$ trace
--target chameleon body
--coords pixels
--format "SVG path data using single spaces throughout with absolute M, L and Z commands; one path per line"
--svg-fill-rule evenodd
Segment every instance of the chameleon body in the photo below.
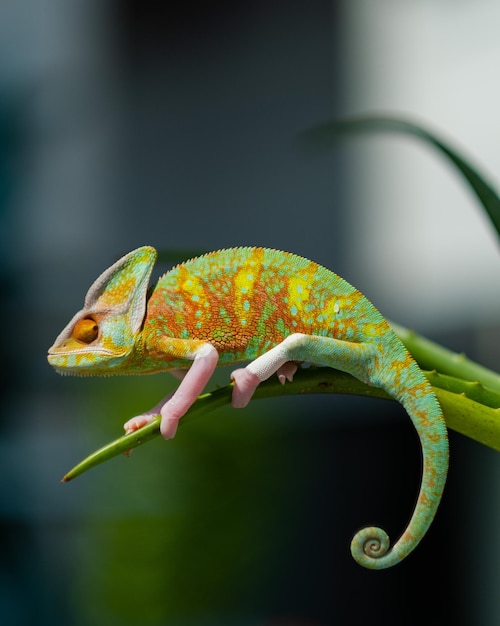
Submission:
M 405 531 L 391 548 L 385 531 L 375 527 L 364 528 L 355 535 L 351 544 L 352 555 L 359 564 L 372 569 L 386 568 L 398 563 L 414 549 L 430 526 L 443 492 L 448 466 L 447 432 L 441 409 L 429 383 L 388 323 L 366 297 L 338 275 L 311 261 L 289 253 L 261 248 L 235 248 L 210 253 L 174 267 L 148 289 L 149 280 L 156 258 L 156 250 L 146 246 L 129 253 L 102 274 L 88 290 L 83 310 L 75 315 L 49 350 L 49 362 L 59 373 L 84 375 L 139 374 L 169 371 L 181 379 L 178 388 L 151 410 L 128 421 L 124 427 L 129 432 L 140 428 L 161 412 L 161 433 L 166 438 L 174 437 L 178 422 L 203 390 L 217 365 L 251 363 L 232 372 L 234 384 L 232 403 L 235 407 L 246 406 L 260 382 L 277 373 L 282 383 L 292 379 L 299 363 L 304 361 L 345 371 L 366 383 L 382 388 L 405 407 L 420 438 L 423 457 L 422 483 L 413 515 Z

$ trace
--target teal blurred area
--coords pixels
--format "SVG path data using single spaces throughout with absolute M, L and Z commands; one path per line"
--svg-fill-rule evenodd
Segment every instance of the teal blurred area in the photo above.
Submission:
M 475 443 L 451 434 L 452 463 L 447 491 L 436 522 L 417 551 L 394 571 L 368 573 L 353 562 L 348 549 L 353 533 L 365 524 L 381 524 L 394 540 L 408 522 L 420 481 L 419 445 L 405 412 L 395 403 L 336 397 L 261 400 L 238 412 L 227 408 L 182 426 L 173 442 L 153 441 L 62 486 L 59 482 L 64 473 L 93 450 L 120 435 L 123 421 L 155 405 L 176 383 L 168 376 L 83 379 L 58 377 L 46 362 L 46 349 L 81 304 L 91 282 L 122 253 L 148 243 L 165 252 L 156 274 L 193 252 L 237 245 L 262 245 L 285 249 L 310 257 L 350 279 L 361 269 L 350 264 L 357 239 L 348 233 L 352 212 L 349 193 L 356 164 L 343 148 L 317 160 L 300 153 L 295 140 L 305 128 L 348 113 L 349 67 L 342 48 L 347 26 L 342 2 L 194 3 L 153 9 L 135 0 L 4 1 L 0 7 L 0 269 L 2 348 L 0 439 L 0 624 L 7 626 L 129 626 L 327 626 L 332 624 L 400 626 L 427 623 L 431 609 L 444 623 L 489 625 L 500 612 L 494 596 L 498 557 L 498 458 Z M 434 337 L 495 367 L 497 328 L 463 325 Z M 222 369 L 213 385 L 227 383 L 229 371 Z M 396 311 L 385 311 L 383 296 L 378 308 L 401 323 Z

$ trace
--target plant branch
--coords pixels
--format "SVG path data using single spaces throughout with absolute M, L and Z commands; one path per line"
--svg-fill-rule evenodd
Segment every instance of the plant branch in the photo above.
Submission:
M 448 427 L 453 429 L 500 452 L 500 392 L 485 387 L 480 383 L 475 383 L 432 371 L 426 373 L 441 403 Z M 326 393 L 348 394 L 391 399 L 383 390 L 366 385 L 348 374 L 327 367 L 311 367 L 298 370 L 292 383 L 281 385 L 275 376 L 258 386 L 253 399 L 261 399 L 288 395 Z M 148 425 L 135 432 L 121 437 L 98 450 L 82 461 L 63 477 L 62 482 L 67 482 L 91 468 L 118 455 L 126 452 L 160 435 L 159 429 L 160 415 Z M 180 423 L 185 424 L 225 405 L 231 404 L 232 384 L 199 397 Z
M 456 353 L 409 330 L 390 321 L 392 327 L 422 369 L 427 370 L 435 370 L 444 374 L 471 381 L 476 381 L 500 393 L 500 374 L 484 367 L 470 360 L 462 353 Z

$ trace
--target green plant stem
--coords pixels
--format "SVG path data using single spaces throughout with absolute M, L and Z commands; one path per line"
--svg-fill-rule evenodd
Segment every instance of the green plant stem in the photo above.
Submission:
M 447 426 L 451 429 L 500 452 L 500 408 L 491 408 L 470 399 L 461 394 L 457 394 L 443 389 L 436 388 L 435 391 L 444 413 Z
M 426 373 L 434 387 L 440 401 L 449 427 L 488 446 L 500 451 L 500 394 L 481 385 L 433 372 Z M 254 400 L 287 395 L 317 393 L 333 393 L 365 396 L 390 399 L 390 396 L 380 389 L 366 385 L 348 374 L 329 368 L 320 368 L 313 367 L 299 370 L 292 382 L 282 386 L 275 377 L 259 385 L 254 395 Z M 82 461 L 63 477 L 62 482 L 67 482 L 91 468 L 118 455 L 126 452 L 160 435 L 159 429 L 160 415 L 149 424 L 136 432 L 121 437 L 98 450 Z M 185 424 L 231 402 L 232 384 L 200 396 L 179 424 Z
M 393 328 L 421 368 L 425 370 L 434 370 L 457 378 L 480 383 L 500 393 L 500 374 L 484 367 L 468 359 L 465 354 L 456 353 L 437 344 L 400 325 L 390 322 Z

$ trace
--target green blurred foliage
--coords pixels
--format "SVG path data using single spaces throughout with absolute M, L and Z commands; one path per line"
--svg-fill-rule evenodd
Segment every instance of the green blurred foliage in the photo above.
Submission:
M 98 468 L 77 480 L 91 483 L 92 512 L 81 521 L 80 562 L 74 588 L 74 601 L 84 624 L 148 624 L 183 623 L 186 618 L 204 620 L 195 623 L 210 623 L 210 615 L 234 615 L 254 606 L 256 589 L 268 579 L 272 565 L 268 560 L 269 552 L 279 550 L 280 541 L 286 556 L 286 525 L 282 517 L 293 494 L 284 471 L 283 457 L 293 453 L 284 436 L 283 421 L 273 416 L 274 403 L 262 402 L 252 408 L 236 412 L 230 408 L 219 411 L 209 420 L 199 420 L 180 429 L 174 441 L 157 440 L 146 447 Z M 93 391 L 86 393 L 89 439 L 109 438 L 109 431 L 116 432 L 115 417 L 123 421 L 166 392 L 168 376 L 132 378 L 125 383 L 123 378 L 88 382 Z M 98 415 L 103 407 L 109 407 L 110 416 Z M 278 493 L 281 506 L 276 507 Z

